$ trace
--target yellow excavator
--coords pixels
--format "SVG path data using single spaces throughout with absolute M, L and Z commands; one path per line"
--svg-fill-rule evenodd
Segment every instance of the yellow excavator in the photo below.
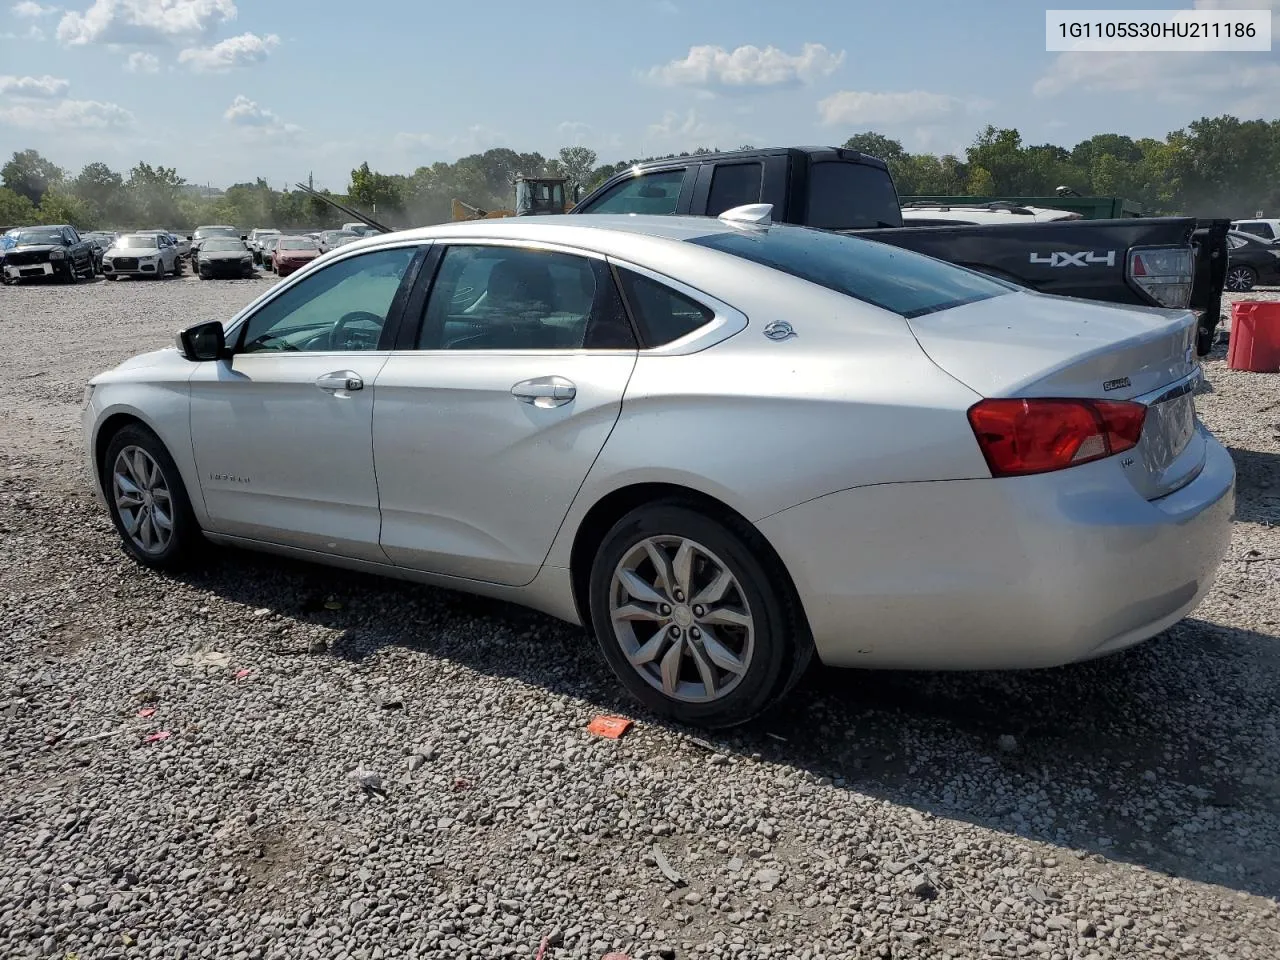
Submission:
M 455 198 L 451 202 L 452 221 L 460 221 L 546 214 L 563 214 L 572 209 L 577 198 L 568 199 L 567 178 L 548 176 L 540 177 L 517 175 L 514 182 L 516 202 L 515 209 L 504 209 L 488 211 Z

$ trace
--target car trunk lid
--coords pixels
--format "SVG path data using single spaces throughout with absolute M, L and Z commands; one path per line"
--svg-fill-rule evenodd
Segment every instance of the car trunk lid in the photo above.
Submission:
M 1124 455 L 1125 474 L 1141 494 L 1151 500 L 1167 494 L 1195 478 L 1204 462 L 1205 446 L 1195 427 L 1194 392 L 1200 376 L 1195 347 L 1197 320 L 1192 312 L 1121 306 L 1016 292 L 907 321 L 923 350 L 942 369 L 984 397 L 1075 398 L 1137 401 L 1148 407 L 1139 445 Z

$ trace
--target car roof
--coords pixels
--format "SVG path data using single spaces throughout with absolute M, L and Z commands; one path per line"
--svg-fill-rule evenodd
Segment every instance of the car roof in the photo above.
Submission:
M 681 241 L 717 234 L 735 232 L 736 228 L 717 218 L 688 216 L 623 214 L 559 215 L 511 217 L 446 223 L 383 234 L 360 240 L 359 245 L 375 246 L 392 238 L 408 240 L 474 236 L 495 239 L 540 239 L 580 244 L 587 247 L 632 236 Z

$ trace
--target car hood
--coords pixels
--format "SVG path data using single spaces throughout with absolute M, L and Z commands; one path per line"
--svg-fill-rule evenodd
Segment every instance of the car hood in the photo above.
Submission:
M 8 249 L 15 252 L 19 251 L 24 252 L 48 252 L 57 249 L 65 249 L 65 245 L 59 244 L 18 244 Z
M 137 248 L 117 247 L 113 246 L 106 251 L 106 255 L 125 257 L 135 257 L 139 258 L 158 255 L 159 251 L 158 248 Z
M 202 259 L 211 260 L 225 260 L 232 259 L 239 260 L 249 255 L 249 251 L 247 249 L 239 251 L 207 251 L 202 254 Z
M 321 255 L 321 251 L 317 250 L 304 250 L 288 249 L 282 250 L 276 249 L 275 253 L 283 258 L 298 259 L 308 259 L 317 257 Z

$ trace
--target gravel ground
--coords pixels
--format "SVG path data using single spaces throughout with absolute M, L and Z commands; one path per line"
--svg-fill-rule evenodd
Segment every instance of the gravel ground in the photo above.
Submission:
M 228 551 L 186 578 L 161 577 L 128 561 L 82 479 L 77 415 L 84 381 L 101 368 L 168 341 L 177 325 L 228 314 L 263 288 L 264 280 L 203 283 L 192 279 L 0 289 L 0 634 L 0 958 L 528 958 L 599 958 L 611 949 L 639 957 L 1276 958 L 1280 945 L 1280 377 L 1231 372 L 1215 353 L 1200 411 L 1235 456 L 1241 478 L 1234 541 L 1213 593 L 1194 616 L 1142 648 L 1093 664 L 1021 674 L 872 674 L 817 669 L 776 716 L 709 740 L 635 714 L 580 631 L 529 612 L 454 594 Z M 597 712 L 628 712 L 638 723 L 620 742 L 591 738 L 584 727 Z

